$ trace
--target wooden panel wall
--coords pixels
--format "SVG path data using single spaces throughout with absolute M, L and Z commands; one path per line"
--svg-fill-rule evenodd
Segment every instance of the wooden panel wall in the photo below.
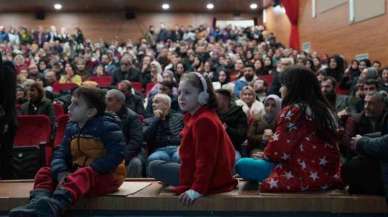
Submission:
M 316 18 L 312 18 L 311 0 L 300 0 L 300 13 L 299 26 L 301 41 L 301 45 L 305 42 L 311 42 L 312 49 L 321 53 L 333 54 L 338 53 L 345 55 L 346 59 L 351 59 L 356 55 L 362 53 L 368 53 L 371 60 L 380 60 L 383 64 L 388 66 L 388 16 L 387 14 L 364 21 L 352 24 L 349 24 L 348 13 L 348 4 L 346 3 L 322 13 L 318 13 Z M 280 40 L 282 42 L 287 45 L 290 31 L 290 24 L 285 14 L 274 14 L 271 9 L 267 9 L 267 21 L 266 25 L 270 31 L 274 32 Z M 388 11 L 388 0 L 386 0 L 386 11 Z
M 379 60 L 383 62 L 383 64 L 388 65 L 388 16 L 387 14 L 361 22 L 352 24 L 349 24 L 348 13 L 348 4 L 345 4 L 333 9 L 317 15 L 316 19 L 311 17 L 311 0 L 300 0 L 300 22 L 299 26 L 301 34 L 301 42 L 310 41 L 312 46 L 312 50 L 316 50 L 320 52 L 332 54 L 333 53 L 339 53 L 343 54 L 349 59 L 353 58 L 355 54 L 365 53 L 369 53 L 370 58 L 374 60 Z M 386 0 L 386 12 L 388 8 Z
M 0 25 L 7 26 L 25 26 L 31 28 L 36 28 L 40 25 L 47 27 L 54 24 L 58 29 L 61 27 L 66 27 L 72 29 L 75 27 L 80 27 L 83 31 L 85 35 L 93 40 L 97 40 L 101 39 L 110 40 L 118 39 L 123 40 L 130 39 L 135 40 L 142 36 L 144 31 L 147 30 L 149 25 L 153 25 L 159 27 L 161 23 L 165 23 L 168 26 L 183 25 L 185 26 L 192 25 L 196 26 L 201 24 L 212 25 L 213 17 L 220 19 L 243 19 L 252 18 L 260 15 L 250 14 L 242 14 L 238 17 L 228 14 L 219 13 L 215 14 L 207 13 L 200 14 L 196 13 L 145 13 L 137 14 L 135 19 L 129 20 L 125 19 L 124 12 L 112 12 L 108 13 L 57 13 L 47 14 L 45 20 L 39 20 L 35 19 L 34 14 L 10 13 L 0 14 Z M 261 17 L 257 20 L 261 21 Z

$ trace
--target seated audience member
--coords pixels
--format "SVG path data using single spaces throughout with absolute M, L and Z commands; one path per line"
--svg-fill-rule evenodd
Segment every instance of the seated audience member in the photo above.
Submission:
M 273 79 L 270 90 L 269 89 L 269 94 L 275 94 L 279 96 L 280 96 L 280 92 L 279 91 L 282 85 L 281 84 L 283 73 L 286 68 L 294 64 L 294 60 L 291 58 L 281 58 L 277 65 L 275 72 L 272 74 L 273 78 Z
M 130 57 L 126 55 L 127 56 L 123 56 L 120 62 L 120 70 L 115 71 L 113 75 L 112 85 L 117 85 L 120 81 L 124 80 L 128 80 L 132 82 L 140 82 L 140 71 L 134 66 Z
M 350 89 L 353 87 L 357 80 L 360 75 L 361 72 L 359 68 L 359 61 L 357 60 L 352 60 L 352 61 L 349 67 L 344 71 L 344 75 L 341 80 L 339 85 L 341 88 L 349 90 Z
M 364 135 L 372 133 L 379 133 L 388 132 L 388 114 L 385 108 L 385 98 L 382 94 L 378 93 L 373 93 L 365 96 L 365 104 L 363 112 L 351 116 L 346 120 L 344 128 L 345 131 L 342 140 L 341 148 L 343 148 L 343 152 L 344 156 L 348 159 L 352 158 L 354 154 L 353 154 L 349 148 L 350 146 L 351 138 L 356 135 Z
M 150 94 L 147 100 L 147 105 L 145 113 L 145 117 L 152 117 L 153 115 L 152 109 L 153 99 L 155 95 L 155 94 L 160 93 L 165 94 L 169 96 L 171 100 L 171 109 L 175 112 L 180 112 L 176 94 L 173 92 L 176 92 L 176 89 L 173 82 L 167 81 L 162 81 L 161 83 L 160 81 L 159 87 L 156 93 L 154 94 Z
M 321 89 L 322 93 L 326 98 L 331 105 L 333 109 L 334 109 L 338 112 L 341 111 L 346 108 L 346 104 L 347 96 L 341 95 L 337 95 L 336 90 L 336 86 L 337 82 L 334 77 L 328 76 L 323 80 L 321 82 Z
M 266 97 L 267 97 L 268 85 L 264 80 L 258 79 L 253 83 L 253 86 L 256 93 L 256 99 L 261 102 L 263 102 Z
M 358 114 L 362 112 L 364 108 L 364 101 L 365 95 L 364 86 L 365 82 L 361 79 L 356 85 L 354 89 L 353 91 L 352 89 L 351 95 L 347 96 L 345 100 L 345 108 L 337 113 L 337 115 L 341 121 L 342 122 L 346 122 L 346 119 L 351 115 Z
M 248 119 L 248 123 L 250 123 L 255 119 L 256 119 L 261 116 L 264 112 L 264 107 L 263 103 L 256 100 L 256 94 L 254 90 L 251 86 L 245 86 L 242 90 L 240 94 L 240 99 L 237 100 L 236 103 L 238 106 L 242 106 L 242 108 Z
M 183 115 L 179 113 L 176 113 L 171 110 L 171 99 L 168 95 L 164 94 L 157 94 L 153 99 L 153 104 L 152 104 L 154 116 L 150 118 L 145 119 L 144 140 L 148 145 L 148 149 L 149 155 L 147 161 L 150 162 L 156 160 L 170 161 L 179 162 L 179 157 L 177 151 L 177 149 L 180 144 L 181 139 L 179 134 L 183 127 Z
M 39 72 L 38 66 L 33 62 L 32 61 L 28 67 L 28 74 L 27 78 L 30 79 L 36 80 L 38 79 L 42 79 L 44 78 L 43 74 Z
M 263 151 L 270 138 L 271 138 L 275 129 L 276 121 L 281 109 L 281 99 L 276 95 L 270 95 L 265 98 L 264 103 L 264 114 L 253 121 L 249 126 L 247 134 L 247 139 L 249 150 L 252 154 Z
M 122 80 L 124 81 L 119 82 L 118 87 L 119 90 L 123 92 L 126 98 L 125 100 L 126 106 L 140 115 L 144 115 L 145 111 L 144 104 L 142 97 L 137 94 L 136 93 L 132 87 L 131 82 L 127 80 Z
M 377 80 L 379 76 L 379 72 L 373 67 L 368 67 L 370 68 L 365 68 L 363 71 L 362 70 L 358 79 L 363 79 L 365 81 L 371 79 Z
M 224 69 L 221 69 L 218 73 L 218 81 L 216 81 L 212 83 L 214 88 L 217 89 L 226 89 L 230 91 L 231 92 L 233 92 L 234 88 L 234 83 L 232 82 L 230 82 L 230 78 L 228 74 Z
M 381 90 L 383 90 L 388 93 L 388 67 L 387 67 L 383 69 L 382 72 L 382 77 L 381 75 L 382 79 L 381 79 L 382 81 L 382 85 Z
M 237 163 L 236 168 L 237 172 L 242 178 L 261 182 L 260 190 L 263 192 L 293 192 L 320 191 L 338 187 L 340 183 L 340 153 L 337 147 L 336 138 L 336 133 L 338 125 L 330 105 L 321 93 L 319 82 L 313 72 L 303 67 L 289 67 L 284 73 L 285 98 L 283 100 L 283 106 L 277 123 L 275 132 L 266 147 L 261 157 L 253 158 L 243 158 Z
M 127 169 L 127 177 L 137 178 L 138 177 L 143 177 L 144 154 L 142 149 L 143 141 L 142 123 L 139 115 L 125 105 L 125 95 L 120 91 L 115 89 L 111 89 L 106 93 L 106 97 L 107 111 L 115 113 L 119 117 L 121 121 L 121 125 L 123 133 L 125 138 L 126 144 L 126 151 L 125 158 Z
M 364 85 L 364 89 L 365 95 L 372 94 L 378 92 L 380 89 L 380 82 L 379 84 L 378 80 L 373 79 L 370 79 L 366 80 L 366 81 Z
M 82 81 L 82 79 L 80 75 L 74 73 L 74 69 L 72 65 L 68 63 L 65 66 L 65 74 L 61 75 L 59 82 L 60 83 L 73 83 L 78 85 L 79 86 L 81 85 Z
M 349 177 L 344 177 L 344 181 L 350 184 L 350 192 L 352 193 L 353 190 L 360 190 L 364 192 L 357 191 L 353 193 L 367 193 L 380 195 L 384 194 L 386 199 L 388 199 L 388 186 L 388 179 L 386 171 L 388 166 L 387 162 L 388 152 L 387 148 L 388 140 L 388 134 L 380 137 L 372 138 L 370 137 L 358 135 L 352 139 L 352 149 L 361 156 L 368 158 L 373 159 L 380 162 L 380 164 L 372 164 L 365 162 L 359 161 L 358 164 L 352 164 L 356 167 L 351 168 L 351 171 L 342 171 L 345 176 L 347 172 L 352 172 Z
M 246 140 L 246 136 L 248 125 L 247 117 L 240 106 L 238 106 L 234 103 L 232 99 L 232 95 L 230 91 L 223 89 L 216 90 L 217 104 L 217 112 L 223 124 L 225 129 L 229 136 L 237 152 L 236 160 L 238 160 L 243 152 L 243 147 L 242 146 L 245 140 Z
M 231 191 L 236 188 L 237 182 L 232 176 L 235 162 L 235 151 L 231 142 L 215 111 L 217 106 L 215 94 L 210 81 L 198 73 L 187 73 L 181 79 L 179 86 L 179 104 L 183 112 L 185 112 L 185 127 L 182 131 L 182 142 L 179 151 L 181 163 L 168 163 L 161 161 L 155 161 L 151 163 L 150 168 L 151 176 L 161 181 L 166 184 L 174 186 L 172 191 L 179 195 L 179 200 L 185 205 L 192 205 L 198 198 L 211 194 Z
M 45 90 L 53 92 L 53 88 L 52 87 L 55 82 L 57 82 L 57 80 L 56 75 L 54 71 L 49 69 L 46 73 L 45 76 Z
M 328 66 L 326 72 L 327 72 L 327 76 L 330 76 L 336 79 L 337 82 L 340 82 L 343 76 L 344 72 L 344 60 L 341 56 L 337 55 L 333 55 L 335 56 L 330 57 L 328 61 Z
M 20 114 L 25 115 L 34 115 L 39 114 L 48 116 L 53 126 L 55 123 L 55 115 L 54 110 L 52 104 L 52 102 L 45 98 L 43 86 L 39 83 L 35 81 L 30 87 L 28 91 L 29 96 L 29 100 L 21 106 L 21 109 Z
M 240 96 L 240 93 L 243 88 L 248 85 L 252 83 L 256 80 L 256 78 L 253 65 L 246 65 L 244 68 L 244 72 L 243 76 L 239 79 L 235 81 L 234 90 L 235 97 L 236 96 Z
M 22 85 L 18 85 L 16 88 L 16 105 L 19 105 L 20 107 L 18 108 L 21 108 L 21 105 L 22 105 L 28 101 L 28 92 Z

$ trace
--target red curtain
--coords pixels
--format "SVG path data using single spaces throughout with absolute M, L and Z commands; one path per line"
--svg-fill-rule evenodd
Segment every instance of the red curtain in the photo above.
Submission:
M 282 0 L 282 3 L 286 11 L 286 13 L 290 21 L 291 25 L 291 32 L 289 42 L 289 46 L 294 49 L 299 50 L 300 48 L 300 42 L 298 26 L 299 10 L 299 0 Z

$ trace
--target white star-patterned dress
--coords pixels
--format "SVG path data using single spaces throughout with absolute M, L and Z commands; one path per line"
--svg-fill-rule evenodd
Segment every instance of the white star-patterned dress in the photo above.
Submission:
M 276 164 L 270 176 L 262 182 L 260 188 L 262 192 L 291 192 L 314 191 L 320 191 L 340 187 L 342 183 L 339 177 L 340 171 L 340 153 L 335 141 L 335 135 L 329 135 L 324 140 L 316 135 L 317 128 L 314 125 L 308 107 L 303 107 L 303 105 L 292 105 L 283 108 L 278 121 L 275 134 L 264 150 L 264 155 Z

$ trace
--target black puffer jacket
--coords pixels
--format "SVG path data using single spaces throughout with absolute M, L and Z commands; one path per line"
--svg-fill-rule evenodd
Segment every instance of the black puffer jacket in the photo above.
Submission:
M 227 113 L 219 113 L 219 116 L 222 122 L 226 124 L 227 127 L 226 130 L 236 150 L 241 151 L 241 147 L 242 143 L 246 140 L 246 136 L 248 128 L 248 123 L 247 118 L 241 107 L 233 104 Z

